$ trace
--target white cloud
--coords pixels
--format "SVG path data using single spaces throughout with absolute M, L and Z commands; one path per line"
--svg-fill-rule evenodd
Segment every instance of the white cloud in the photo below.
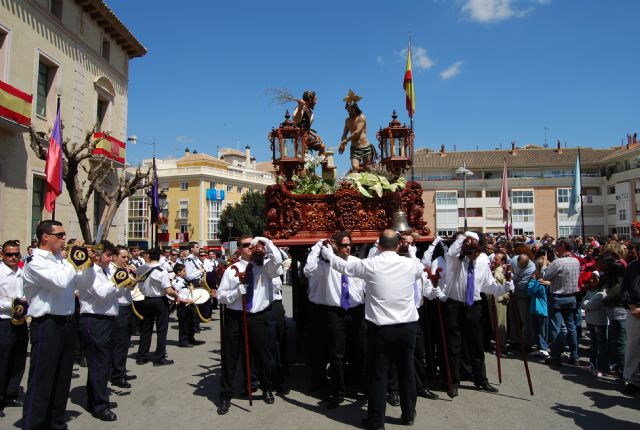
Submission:
M 377 56 L 376 60 L 377 64 L 382 65 L 384 65 L 384 58 L 381 56 Z
M 466 0 L 466 2 L 462 8 L 462 12 L 468 15 L 471 20 L 483 23 L 490 23 L 497 22 L 512 18 L 518 18 L 523 16 L 530 12 L 533 8 L 521 9 L 514 9 L 513 5 L 514 1 L 512 0 Z
M 181 143 L 189 143 L 193 141 L 193 138 L 183 135 L 178 135 L 176 138 L 176 142 Z
M 457 61 L 454 63 L 449 67 L 441 72 L 440 75 L 442 79 L 447 80 L 452 78 L 459 74 L 461 71 L 461 67 L 463 63 L 463 61 Z
M 424 47 L 416 46 L 412 48 L 412 67 L 418 69 L 427 70 L 431 68 L 435 64 L 433 60 L 427 55 L 427 51 Z M 404 48 L 397 54 L 406 61 L 407 51 L 408 53 L 408 48 Z

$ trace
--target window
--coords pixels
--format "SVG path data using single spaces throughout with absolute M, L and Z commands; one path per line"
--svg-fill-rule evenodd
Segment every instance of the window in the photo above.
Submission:
M 63 7 L 63 0 L 50 0 L 50 12 L 57 18 L 61 20 L 62 19 Z
M 187 233 L 188 233 L 188 224 L 181 223 L 179 227 L 180 227 L 180 233 L 184 234 Z
M 7 64 L 6 60 L 7 56 L 8 48 L 8 33 L 0 26 L 0 79 L 6 80 L 5 68 Z
M 580 235 L 580 227 L 578 226 L 560 226 L 558 229 L 558 237 L 565 237 L 576 236 Z
M 237 187 L 237 191 L 240 195 L 242 193 L 243 189 L 243 187 L 239 186 Z
M 615 187 L 608 187 L 607 189 L 607 193 L 610 194 L 615 194 Z
M 569 209 L 567 208 L 560 208 L 558 211 L 558 217 L 559 221 L 567 221 L 571 218 L 574 218 L 574 220 L 577 216 L 577 214 L 576 214 L 571 217 L 569 217 L 568 213 Z
M 557 189 L 557 202 L 560 203 L 568 203 L 570 198 L 570 189 Z
M 38 75 L 37 92 L 36 101 L 36 114 L 46 118 L 47 110 L 47 100 L 49 93 L 51 85 L 50 73 L 50 69 L 45 63 L 39 62 Z
M 610 215 L 615 215 L 616 213 L 616 208 L 615 204 L 611 204 L 607 206 L 607 214 Z
M 250 187 L 249 186 L 248 191 L 249 193 L 253 193 L 255 191 L 254 188 Z
M 128 226 L 128 239 L 147 239 L 147 219 L 129 219 Z
M 181 201 L 180 202 L 180 207 L 178 215 L 179 220 L 180 219 L 187 219 L 188 217 L 188 201 L 183 200 Z
M 532 231 L 526 230 L 522 228 L 514 228 L 513 230 L 513 234 L 519 236 L 530 236 L 534 235 L 534 232 Z
M 102 42 L 102 56 L 105 60 L 109 61 L 110 59 L 110 41 L 105 37 L 103 37 Z
M 630 237 L 630 227 L 618 227 L 617 226 L 616 231 L 620 239 L 623 239 L 628 240 Z
M 458 232 L 455 230 L 437 230 L 437 235 L 443 237 L 452 237 Z
M 209 184 L 209 188 L 211 189 L 215 189 L 217 184 L 216 183 L 215 181 L 210 181 Z
M 31 229 L 31 237 L 36 239 L 36 228 L 38 224 L 42 221 L 42 216 L 44 205 L 45 184 L 45 180 L 43 178 L 33 177 L 32 203 L 31 214 L 32 218 Z
M 227 194 L 228 193 L 233 191 L 233 186 L 231 185 L 227 185 L 226 190 Z
M 208 222 L 207 237 L 208 240 L 213 240 L 218 239 L 219 229 L 220 214 L 222 210 L 222 201 L 208 201 L 207 222 Z
M 99 132 L 109 128 L 105 123 L 109 106 L 109 101 L 100 99 L 98 99 L 97 104 L 96 128 L 96 131 Z
M 601 195 L 601 189 L 598 187 L 584 187 L 582 190 L 584 195 L 589 196 L 597 196 Z
M 500 191 L 487 191 L 486 193 L 486 197 L 489 198 L 499 198 L 501 193 Z
M 620 209 L 618 213 L 620 222 L 621 221 L 626 221 L 627 219 L 626 209 Z
M 530 223 L 534 222 L 533 211 L 533 209 L 513 209 L 513 221 L 516 222 L 525 222 Z
M 186 182 L 180 182 L 180 190 L 187 190 L 188 188 L 188 184 L 189 186 L 188 182 L 184 181 Z
M 573 177 L 573 169 L 559 169 L 557 170 L 545 170 L 544 173 L 544 177 L 547 178 L 556 178 L 569 177 Z
M 482 217 L 483 213 L 482 208 L 467 208 L 467 217 Z M 465 216 L 465 212 L 464 208 L 459 208 L 458 211 L 458 215 L 459 217 L 463 217 Z
M 467 190 L 466 194 L 467 198 L 481 198 L 482 196 L 482 192 L 478 190 Z M 458 191 L 458 197 L 460 198 L 464 198 L 464 191 Z
M 129 198 L 128 213 L 128 219 L 135 218 L 146 218 L 147 214 L 147 196 L 133 196 Z
M 527 191 L 512 191 L 512 203 L 515 204 L 533 204 L 533 191 L 529 190 Z
M 436 205 L 453 205 L 457 206 L 458 201 L 457 200 L 457 192 L 453 191 L 454 192 L 437 192 L 436 195 Z

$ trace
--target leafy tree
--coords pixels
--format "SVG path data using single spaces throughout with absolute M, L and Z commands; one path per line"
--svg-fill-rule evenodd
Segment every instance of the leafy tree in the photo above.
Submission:
M 228 241 L 230 237 L 236 238 L 245 234 L 249 234 L 262 236 L 265 228 L 265 198 L 264 193 L 258 192 L 251 192 L 243 195 L 240 203 L 227 206 L 222 212 L 220 218 L 220 232 L 219 236 L 221 241 Z M 230 231 L 226 225 L 230 219 L 233 223 L 233 227 Z

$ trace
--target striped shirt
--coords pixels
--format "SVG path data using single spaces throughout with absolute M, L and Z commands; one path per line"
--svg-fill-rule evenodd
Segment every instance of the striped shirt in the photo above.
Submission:
M 563 257 L 557 258 L 548 266 L 543 275 L 543 279 L 551 282 L 549 289 L 550 293 L 558 295 L 570 295 L 578 292 L 578 281 L 580 274 L 580 264 L 578 260 L 569 255 Z

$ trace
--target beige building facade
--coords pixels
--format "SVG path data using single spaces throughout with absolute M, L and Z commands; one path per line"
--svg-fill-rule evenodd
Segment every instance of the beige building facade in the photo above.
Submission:
M 120 21 L 102 0 L 8 0 L 0 2 L 0 147 L 0 240 L 19 239 L 26 244 L 35 236 L 35 227 L 40 220 L 52 218 L 44 209 L 45 177 L 44 172 L 45 162 L 36 158 L 30 146 L 28 128 L 30 124 L 36 131 L 49 135 L 55 121 L 58 96 L 60 98 L 63 139 L 81 143 L 88 131 L 109 132 L 114 143 L 123 147 L 126 141 L 128 94 L 128 64 L 131 59 L 145 55 L 146 50 Z M 67 193 L 64 189 L 56 202 L 56 219 L 64 222 L 68 238 L 81 237 L 78 221 Z M 123 207 L 112 223 L 109 239 L 121 243 L 126 240 L 127 207 Z M 99 200 L 89 202 L 89 215 L 94 235 L 104 206 Z M 114 183 L 120 167 L 112 173 L 109 182 Z M 43 138 L 41 144 L 48 145 Z

